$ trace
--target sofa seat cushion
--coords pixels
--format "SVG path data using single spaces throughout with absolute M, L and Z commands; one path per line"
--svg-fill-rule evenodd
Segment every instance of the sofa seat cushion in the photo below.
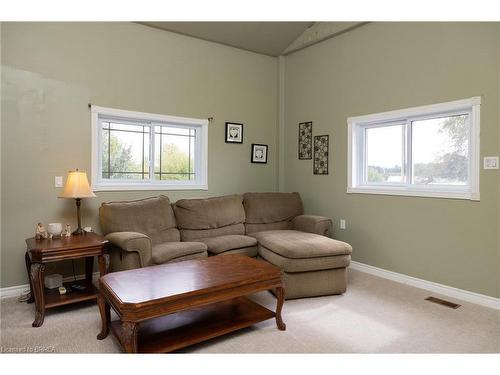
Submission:
M 165 263 L 170 262 L 178 258 L 184 257 L 197 254 L 204 253 L 206 254 L 207 249 L 207 245 L 203 243 L 199 242 L 168 242 L 166 243 L 159 244 L 152 247 L 152 260 L 154 264 L 161 264 Z
M 257 240 L 253 237 L 248 236 L 244 235 L 226 235 L 220 236 L 200 239 L 197 241 L 203 242 L 207 247 L 209 252 L 215 254 L 219 254 L 231 250 L 238 249 L 255 246 L 257 245 Z
M 303 258 L 326 257 L 330 256 L 349 255 L 352 253 L 352 247 L 347 243 L 316 234 L 292 230 L 279 230 L 275 231 L 268 231 L 253 233 L 250 235 L 256 238 L 259 244 L 271 251 L 286 258 L 298 259 Z
M 333 269 L 349 267 L 351 255 L 342 255 L 306 258 L 287 258 L 277 254 L 263 246 L 259 244 L 259 256 L 270 263 L 289 273 L 304 272 Z
M 196 230 L 180 229 L 182 241 L 197 241 L 201 239 L 230 235 L 245 235 L 245 227 L 243 223 L 234 224 L 218 228 L 201 230 Z
M 220 254 L 213 254 L 213 256 L 220 256 L 234 254 L 238 254 L 245 255 L 249 257 L 257 257 L 258 255 L 258 246 L 250 246 L 252 247 L 248 247 L 237 249 L 229 250 Z

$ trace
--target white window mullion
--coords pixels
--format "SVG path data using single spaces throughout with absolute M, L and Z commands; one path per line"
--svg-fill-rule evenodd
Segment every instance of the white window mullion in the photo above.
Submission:
M 97 113 L 92 113 L 92 151 L 92 177 L 91 184 L 97 184 L 101 181 L 102 175 L 102 152 L 101 148 L 102 136 L 102 120 L 99 118 Z
M 194 162 L 194 166 L 195 180 L 200 184 L 203 179 L 202 172 L 201 174 L 202 168 L 201 163 L 203 158 L 199 157 L 195 158 Z M 194 144 L 195 148 L 194 152 L 197 153 L 194 155 L 201 155 L 202 150 L 201 139 L 200 134 L 202 130 L 200 129 L 195 129 L 195 135 L 196 135 Z
M 477 100 L 475 104 L 472 107 L 470 114 L 470 123 L 469 146 L 469 155 L 470 163 L 469 178 L 470 182 L 472 199 L 479 200 L 480 196 L 480 122 L 480 100 Z
M 358 165 L 358 169 L 356 172 L 358 177 L 357 182 L 358 185 L 364 185 L 368 179 L 367 170 L 368 172 L 367 148 L 367 137 L 366 135 L 367 131 L 367 127 L 359 127 L 358 135 L 359 133 L 358 142 L 358 158 L 359 162 Z
M 360 139 L 361 148 L 360 151 L 360 160 L 362 160 L 362 168 L 360 171 L 361 175 L 360 176 L 360 180 L 364 184 L 367 182 L 368 178 L 368 171 L 367 150 L 367 129 L 365 126 L 362 130 L 363 135 Z
M 413 183 L 413 174 L 412 151 L 412 120 L 408 119 L 406 123 L 406 148 L 405 157 L 406 179 L 406 184 L 410 187 Z
M 149 166 L 149 182 L 154 185 L 155 178 L 154 174 L 155 168 L 155 127 L 154 123 L 151 123 L 149 127 L 150 147 L 149 157 L 150 161 Z

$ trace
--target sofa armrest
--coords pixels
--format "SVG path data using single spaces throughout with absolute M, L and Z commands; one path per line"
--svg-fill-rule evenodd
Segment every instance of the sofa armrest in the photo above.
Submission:
M 151 240 L 148 236 L 141 233 L 135 232 L 113 232 L 106 235 L 105 238 L 113 245 L 125 251 L 132 252 L 137 252 L 139 256 L 141 264 L 140 266 L 143 267 L 147 266 L 151 264 L 152 254 L 152 247 Z
M 331 237 L 332 233 L 332 220 L 329 218 L 321 216 L 309 215 L 298 215 L 293 220 L 293 225 L 295 230 L 317 234 L 322 235 L 327 237 Z

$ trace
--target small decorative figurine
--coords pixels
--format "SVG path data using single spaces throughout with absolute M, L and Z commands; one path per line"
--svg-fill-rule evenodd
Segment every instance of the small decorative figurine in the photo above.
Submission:
M 71 235 L 71 228 L 69 224 L 66 224 L 64 229 L 61 235 L 61 237 L 70 237 Z
M 36 229 L 35 239 L 37 240 L 44 239 L 48 238 L 49 236 L 45 228 L 42 223 L 38 223 Z

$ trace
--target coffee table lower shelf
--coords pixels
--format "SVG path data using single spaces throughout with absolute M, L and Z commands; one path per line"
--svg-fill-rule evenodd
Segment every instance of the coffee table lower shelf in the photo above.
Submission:
M 141 322 L 138 329 L 137 348 L 139 353 L 163 353 L 170 352 L 223 335 L 275 317 L 276 313 L 244 297 L 237 298 L 171 314 Z M 116 320 L 111 323 L 111 329 L 115 337 L 120 341 L 122 326 L 120 320 Z

